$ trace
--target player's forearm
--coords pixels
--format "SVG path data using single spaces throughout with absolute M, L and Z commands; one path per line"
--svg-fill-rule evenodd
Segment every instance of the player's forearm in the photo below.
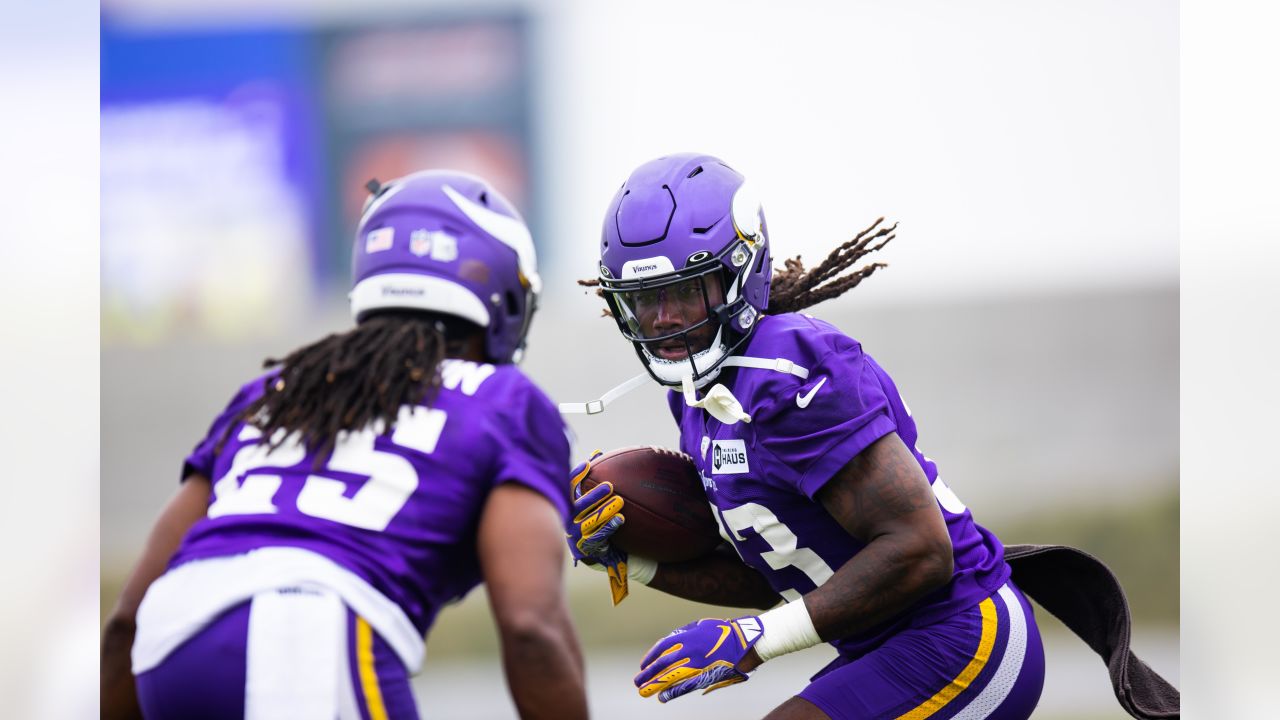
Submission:
M 895 616 L 924 596 L 947 583 L 951 578 L 953 567 L 952 548 L 919 536 L 888 534 L 876 538 L 847 562 L 824 584 L 803 597 L 815 629 L 822 640 L 828 641 L 866 630 Z
M 777 604 L 782 599 L 769 585 L 762 575 L 746 565 L 732 552 L 717 551 L 703 558 L 685 562 L 660 564 L 649 586 L 675 596 L 694 601 L 723 606 L 762 609 L 766 609 Z
M 524 720 L 547 718 L 587 718 L 587 709 L 582 657 L 571 626 L 566 617 L 522 627 L 505 629 L 501 632 L 503 661 L 508 683 L 520 717 Z
M 833 518 L 841 524 L 851 536 L 867 543 L 823 584 L 805 596 L 805 603 L 815 631 L 822 640 L 832 640 L 871 628 L 908 609 L 912 604 L 950 580 L 953 568 L 953 551 L 949 534 L 931 485 L 915 457 L 895 433 L 886 434 L 849 461 L 815 496 Z

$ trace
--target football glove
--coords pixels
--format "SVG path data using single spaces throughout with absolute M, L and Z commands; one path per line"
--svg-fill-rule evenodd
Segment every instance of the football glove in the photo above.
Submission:
M 707 692 L 747 680 L 749 676 L 736 667 L 761 637 L 762 627 L 758 616 L 744 616 L 732 620 L 704 619 L 680 627 L 656 643 L 641 662 L 642 671 L 633 679 L 641 697 L 650 697 L 657 693 L 662 703 L 696 690 Z
M 581 484 L 591 469 L 591 463 L 602 455 L 598 449 L 589 459 L 571 471 L 571 489 L 574 515 L 566 525 L 567 540 L 576 565 L 579 560 L 596 569 L 603 569 L 608 575 L 613 605 L 620 603 L 628 595 L 627 576 L 627 554 L 611 546 L 609 539 L 625 522 L 625 516 L 621 512 L 625 500 L 614 493 L 611 483 L 601 483 L 584 494 Z

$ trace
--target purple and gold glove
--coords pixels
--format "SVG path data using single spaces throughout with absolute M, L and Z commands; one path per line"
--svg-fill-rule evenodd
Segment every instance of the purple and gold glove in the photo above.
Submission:
M 747 680 L 749 676 L 736 667 L 761 637 L 761 624 L 758 616 L 744 616 L 732 620 L 704 619 L 682 626 L 656 643 L 641 662 L 642 671 L 633 679 L 641 696 L 648 697 L 659 693 L 659 702 L 665 702 L 696 690 L 707 692 Z
M 621 513 L 625 500 L 614 493 L 611 483 L 602 483 L 584 494 L 580 485 L 591 469 L 591 464 L 603 454 L 598 450 L 587 461 L 574 468 L 571 475 L 571 488 L 574 516 L 566 525 L 567 540 L 575 563 L 583 561 L 590 566 L 599 565 L 608 575 L 613 604 L 617 605 L 628 594 L 627 579 L 627 554 L 611 546 L 609 539 L 626 520 Z

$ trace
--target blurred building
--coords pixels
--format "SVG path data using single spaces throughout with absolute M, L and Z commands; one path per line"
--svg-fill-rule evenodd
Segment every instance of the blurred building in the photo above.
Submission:
M 131 24 L 107 9 L 102 18 L 102 281 L 104 342 L 158 342 L 179 329 L 230 342 L 276 333 L 307 318 L 347 278 L 350 235 L 372 178 L 387 180 L 424 167 L 451 167 L 483 175 L 522 208 L 532 209 L 529 156 L 530 92 L 526 21 L 520 12 L 442 17 L 431 15 L 357 24 L 240 24 L 213 26 Z

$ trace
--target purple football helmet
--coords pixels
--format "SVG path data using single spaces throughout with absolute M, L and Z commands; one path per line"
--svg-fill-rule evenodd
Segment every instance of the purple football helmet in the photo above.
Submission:
M 700 388 L 715 378 L 724 360 L 744 345 L 767 306 L 772 272 L 767 231 L 761 206 L 741 175 L 713 156 L 698 154 L 675 154 L 652 160 L 636 169 L 617 192 L 606 213 L 601 241 L 600 282 L 620 331 L 631 342 L 650 375 L 664 385 L 679 386 L 686 375 Z M 681 319 L 665 318 L 657 309 L 663 312 Z
M 541 288 L 534 247 L 528 228 L 515 208 L 485 180 L 462 172 L 429 169 L 380 185 L 373 181 L 357 230 L 353 252 L 353 285 L 350 293 L 351 311 L 357 323 L 372 312 L 389 309 L 423 310 L 459 317 L 486 329 L 485 352 L 491 363 L 519 362 Z

